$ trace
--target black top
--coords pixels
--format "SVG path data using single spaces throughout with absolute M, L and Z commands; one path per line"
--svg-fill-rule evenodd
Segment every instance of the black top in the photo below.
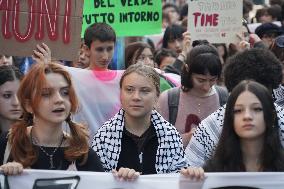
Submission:
M 97 152 L 93 151 L 91 148 L 89 149 L 88 158 L 84 165 L 80 165 L 80 160 L 76 161 L 76 167 L 78 171 L 89 171 L 100 172 L 104 172 L 104 170 L 99 158 L 96 153 Z M 65 147 L 60 147 L 55 153 L 53 157 L 54 168 L 52 170 L 67 170 L 71 162 L 67 161 L 64 157 L 64 151 Z M 51 170 L 50 166 L 50 160 L 48 156 L 37 146 L 35 145 L 37 150 L 38 156 L 38 160 L 30 167 L 33 169 L 38 169 Z M 3 163 L 4 155 L 8 139 L 7 136 L 7 132 L 0 135 L 0 165 L 4 164 Z M 55 147 L 46 147 L 42 146 L 42 147 L 48 154 L 52 154 L 53 150 L 54 151 Z M 11 157 L 10 156 L 8 160 L 9 162 L 13 161 Z
M 134 135 L 130 133 L 124 128 L 122 136 L 121 146 L 122 145 L 117 167 L 117 170 L 122 167 L 125 167 L 133 169 L 138 172 L 142 174 L 157 174 L 155 166 L 156 162 L 156 156 L 158 145 L 158 140 L 155 129 L 153 125 L 151 125 L 143 135 L 139 137 Z

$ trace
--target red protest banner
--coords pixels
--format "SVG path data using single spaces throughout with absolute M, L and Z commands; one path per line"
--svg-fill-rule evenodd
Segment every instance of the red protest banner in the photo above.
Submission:
M 19 56 L 31 56 L 37 44 L 44 42 L 51 48 L 53 58 L 64 60 L 75 60 L 77 56 L 80 45 L 80 37 L 82 21 L 82 10 L 83 0 L 0 0 L 0 54 Z

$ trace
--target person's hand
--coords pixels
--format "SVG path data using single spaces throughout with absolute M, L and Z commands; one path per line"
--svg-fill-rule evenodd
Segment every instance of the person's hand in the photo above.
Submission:
M 241 51 L 247 49 L 251 48 L 250 47 L 250 43 L 246 41 L 242 41 L 239 43 L 239 47 Z
M 252 33 L 254 34 L 250 34 L 250 39 L 255 43 L 259 42 L 260 41 L 261 41 L 260 37 L 256 34 Z
M 51 60 L 51 51 L 48 46 L 44 43 L 40 44 L 42 45 L 37 44 L 36 49 L 37 50 L 33 50 L 34 54 L 32 56 L 33 59 L 37 62 L 45 63 L 46 64 L 50 62 Z
M 182 54 L 186 56 L 189 51 L 190 51 L 191 39 L 190 33 L 187 31 L 183 33 L 183 45 Z
M 4 163 L 1 167 L 0 165 L 0 170 L 6 175 L 17 175 L 22 173 L 23 171 L 23 165 L 21 163 L 15 162 L 9 162 L 5 164 Z
M 257 34 L 250 34 L 249 41 L 252 48 L 256 42 L 257 43 L 261 41 L 262 41 Z
M 242 51 L 246 49 L 249 49 L 250 48 L 250 44 L 247 40 L 246 41 L 244 37 L 239 34 L 237 34 L 237 36 L 240 40 L 240 41 L 237 45 L 237 49 L 238 51 Z
M 182 49 L 181 53 L 179 53 L 178 59 L 184 63 L 185 63 L 186 59 L 186 57 L 189 51 L 190 51 L 191 39 L 189 32 L 187 32 L 187 31 L 183 33 Z
M 135 171 L 134 169 L 125 168 L 121 167 L 118 171 L 114 170 L 112 170 L 113 175 L 118 179 L 121 180 L 128 180 L 132 181 L 137 179 L 139 177 L 140 173 Z
M 185 168 L 181 169 L 180 173 L 184 176 L 189 178 L 193 180 L 198 180 L 196 181 L 204 180 L 204 172 L 203 168 L 199 167 L 189 167 L 185 169 L 183 169 Z

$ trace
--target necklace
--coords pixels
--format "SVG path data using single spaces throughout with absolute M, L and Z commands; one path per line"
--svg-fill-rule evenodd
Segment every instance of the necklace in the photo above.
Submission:
M 44 154 L 48 157 L 49 157 L 49 161 L 50 165 L 49 169 L 55 169 L 54 162 L 53 163 L 53 158 L 56 152 L 62 144 L 64 140 L 64 135 L 62 135 L 62 137 L 60 141 L 60 142 L 56 148 L 55 146 L 55 148 L 51 154 L 50 154 L 43 148 L 44 147 L 40 145 L 39 142 L 36 137 L 34 137 L 32 133 L 33 133 L 33 126 L 30 133 L 31 140 L 33 144 L 37 145 Z

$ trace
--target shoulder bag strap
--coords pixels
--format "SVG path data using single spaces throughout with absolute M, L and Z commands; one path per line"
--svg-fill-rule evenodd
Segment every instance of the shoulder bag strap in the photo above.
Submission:
M 180 93 L 180 88 L 174 88 L 168 91 L 168 100 L 169 116 L 169 122 L 173 125 L 175 125 L 176 120 L 177 116 L 179 103 Z

